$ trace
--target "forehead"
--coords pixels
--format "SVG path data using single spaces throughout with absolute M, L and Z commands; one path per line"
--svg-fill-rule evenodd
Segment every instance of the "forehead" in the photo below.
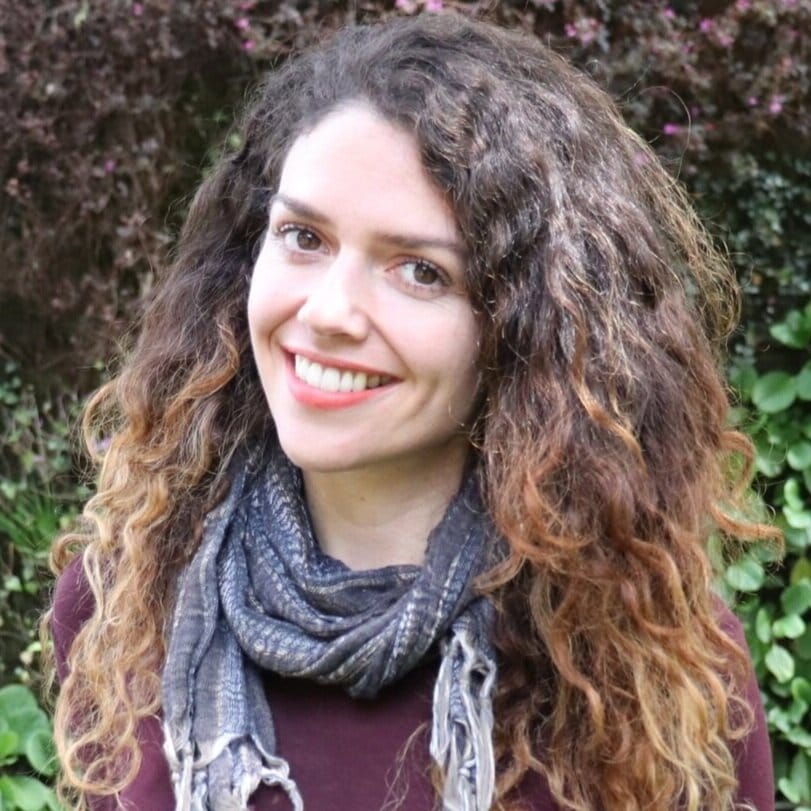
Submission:
M 423 167 L 417 140 L 402 127 L 387 120 L 368 106 L 354 104 L 334 110 L 294 141 L 283 164 L 279 186 L 279 193 L 317 209 L 330 219 L 362 221 L 384 230 L 391 230 L 393 226 L 410 230 L 429 228 L 433 236 L 451 238 L 456 234 L 456 221 L 449 203 Z

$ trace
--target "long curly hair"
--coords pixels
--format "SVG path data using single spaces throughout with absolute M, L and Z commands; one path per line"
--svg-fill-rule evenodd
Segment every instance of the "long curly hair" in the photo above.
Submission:
M 135 731 L 138 720 L 157 711 L 173 582 L 196 549 L 204 515 L 225 493 L 228 461 L 240 448 L 273 430 L 250 350 L 246 316 L 248 282 L 285 157 L 293 141 L 340 104 L 360 100 L 416 137 L 425 169 L 452 204 L 469 256 L 467 274 L 470 302 L 481 323 L 482 406 L 473 433 L 491 513 L 509 554 L 480 584 L 499 609 L 494 641 L 500 653 L 495 742 L 499 768 L 498 805 L 511 808 L 511 791 L 529 769 L 543 772 L 562 809 L 624 811 L 652 808 L 721 811 L 732 807 L 736 778 L 730 744 L 747 732 L 750 716 L 740 694 L 746 656 L 720 629 L 706 542 L 712 533 L 733 550 L 743 539 L 771 536 L 768 527 L 739 518 L 752 454 L 746 439 L 727 427 L 728 400 L 718 354 L 737 316 L 737 289 L 725 259 L 712 245 L 682 190 L 593 81 L 531 37 L 445 13 L 352 28 L 270 73 L 241 122 L 238 147 L 220 160 L 194 197 L 173 264 L 145 312 L 136 345 L 117 376 L 90 399 L 85 418 L 86 439 L 100 466 L 97 494 L 88 502 L 80 528 L 58 539 L 52 559 L 58 573 L 79 550 L 95 601 L 94 613 L 76 638 L 56 709 L 55 732 L 64 770 L 61 784 L 77 793 L 113 794 L 133 778 L 141 762 Z

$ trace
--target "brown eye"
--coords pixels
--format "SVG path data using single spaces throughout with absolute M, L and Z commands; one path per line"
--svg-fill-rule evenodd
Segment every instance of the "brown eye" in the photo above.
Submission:
M 417 262 L 414 266 L 413 277 L 414 281 L 421 285 L 431 285 L 439 280 L 439 275 L 436 269 L 432 266 L 423 262 Z
M 288 226 L 281 229 L 284 244 L 286 248 L 293 251 L 310 252 L 318 251 L 322 246 L 322 240 L 313 232 L 308 229 L 295 226 Z

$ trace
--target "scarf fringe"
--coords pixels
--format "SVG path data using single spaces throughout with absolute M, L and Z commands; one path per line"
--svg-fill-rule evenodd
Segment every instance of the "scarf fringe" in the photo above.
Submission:
M 451 640 L 446 644 L 434 692 L 434 706 L 430 751 L 432 758 L 444 770 L 443 811 L 490 811 L 495 789 L 495 767 L 492 740 L 493 727 L 492 692 L 496 676 L 495 662 L 475 646 L 467 629 L 454 630 Z M 453 712 L 453 704 L 462 703 L 463 713 Z
M 208 804 L 208 766 L 235 740 L 234 736 L 224 735 L 209 745 L 195 759 L 190 739 L 177 749 L 172 744 L 173 739 L 168 724 L 163 723 L 164 739 L 163 750 L 170 767 L 176 801 L 175 811 L 212 811 Z M 294 811 L 304 811 L 303 801 L 296 783 L 290 776 L 290 767 L 285 759 L 262 752 L 262 768 L 257 775 L 247 772 L 242 773 L 229 798 L 219 801 L 214 811 L 246 811 L 250 797 L 262 782 L 269 786 L 278 785 L 285 791 L 293 806 Z

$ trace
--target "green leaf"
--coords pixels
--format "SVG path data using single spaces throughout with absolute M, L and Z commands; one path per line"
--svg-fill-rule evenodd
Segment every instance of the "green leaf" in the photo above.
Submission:
M 796 677 L 791 684 L 791 691 L 792 695 L 795 699 L 802 700 L 811 706 L 811 681 L 803 677 Z
M 32 767 L 37 771 L 51 777 L 56 771 L 57 762 L 55 749 L 51 735 L 46 730 L 37 730 L 25 740 L 25 754 Z
M 793 803 L 807 802 L 811 801 L 811 764 L 808 757 L 804 752 L 800 751 L 794 756 L 788 776 L 781 779 L 778 784 L 780 789 L 789 801 Z
M 58 808 L 53 791 L 34 778 L 21 775 L 0 776 L 0 791 L 12 809 L 19 809 L 19 811 L 45 811 L 45 809 Z
M 768 644 L 772 639 L 772 615 L 770 609 L 766 607 L 761 607 L 756 614 L 755 623 L 755 633 L 758 640 L 764 644 Z
M 806 629 L 806 624 L 801 617 L 795 614 L 791 614 L 774 622 L 772 629 L 775 637 L 795 639 L 802 636 Z
M 27 723 L 30 717 L 36 714 L 41 714 L 43 720 L 47 722 L 46 716 L 38 706 L 35 697 L 27 687 L 17 684 L 13 684 L 0 688 L 0 717 L 5 718 L 11 727 L 16 729 L 15 723 L 18 719 L 22 719 Z
M 0 731 L 0 760 L 4 760 L 18 753 L 19 739 L 19 735 L 15 732 L 11 730 Z
M 804 634 L 794 642 L 794 649 L 798 657 L 807 660 L 811 660 L 811 626 L 809 626 Z
M 811 340 L 811 324 L 802 312 L 794 310 L 787 313 L 783 321 L 772 326 L 769 331 L 774 338 L 785 345 L 800 349 L 805 348 Z
M 775 371 L 770 372 L 759 378 L 753 387 L 752 394 L 752 399 L 755 405 L 762 411 L 768 414 L 773 414 L 783 411 L 792 405 L 796 397 L 796 378 L 785 372 Z
M 811 527 L 811 510 L 795 510 L 787 505 L 783 509 L 783 513 L 790 527 L 798 529 L 806 529 Z
M 797 396 L 801 399 L 807 401 L 811 400 L 811 361 L 808 361 L 802 368 L 796 378 Z
M 748 558 L 731 565 L 724 574 L 724 578 L 731 587 L 738 591 L 749 592 L 756 591 L 762 586 L 765 576 L 762 565 L 758 561 Z
M 758 378 L 755 368 L 749 363 L 737 363 L 730 368 L 729 379 L 731 384 L 743 399 L 751 397 L 751 390 Z
M 790 583 L 795 584 L 799 583 L 805 580 L 811 580 L 811 559 L 806 557 L 802 557 L 797 559 L 797 560 L 792 567 L 790 575 Z
M 801 580 L 788 587 L 781 595 L 780 599 L 781 605 L 786 614 L 791 614 L 802 615 L 807 609 L 811 607 L 811 580 Z
M 765 656 L 765 664 L 768 669 L 780 683 L 784 683 L 793 678 L 795 671 L 795 665 L 794 660 L 789 651 L 777 644 L 773 644 Z
M 788 450 L 786 459 L 789 465 L 796 470 L 802 471 L 811 466 L 811 442 L 802 440 L 792 445 Z
M 783 495 L 787 505 L 796 510 L 801 510 L 804 506 L 804 500 L 801 491 L 800 481 L 794 476 L 787 479 L 783 487 Z
M 799 747 L 806 748 L 811 747 L 811 733 L 799 727 L 794 727 L 786 734 L 786 738 L 792 743 Z

